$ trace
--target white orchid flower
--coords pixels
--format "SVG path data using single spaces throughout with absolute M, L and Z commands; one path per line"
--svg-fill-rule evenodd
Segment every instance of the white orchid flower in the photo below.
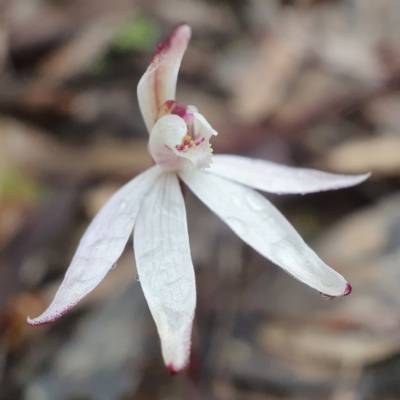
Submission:
M 52 303 L 41 316 L 27 321 L 33 326 L 52 322 L 64 314 L 96 287 L 118 260 L 134 228 L 134 245 L 137 268 L 142 288 L 160 335 L 163 358 L 171 374 L 181 370 L 187 365 L 190 351 L 191 333 L 196 303 L 195 276 L 190 251 L 185 206 L 179 182 L 179 178 L 247 244 L 299 280 L 329 297 L 345 296 L 351 292 L 351 287 L 342 276 L 326 265 L 307 245 L 281 213 L 264 197 L 252 189 L 281 194 L 306 193 L 349 187 L 364 181 L 370 175 L 344 176 L 308 169 L 288 167 L 266 161 L 231 155 L 214 156 L 212 161 L 211 137 L 217 133 L 195 107 L 183 105 L 175 100 L 176 81 L 181 61 L 191 36 L 189 25 L 180 25 L 158 48 L 154 58 L 138 85 L 138 96 L 140 108 L 149 134 L 149 150 L 156 165 L 134 178 L 113 195 L 93 220 L 83 237 L 62 283 Z

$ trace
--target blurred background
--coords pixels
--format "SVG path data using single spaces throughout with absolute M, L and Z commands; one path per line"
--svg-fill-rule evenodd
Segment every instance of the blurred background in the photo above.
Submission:
M 0 400 L 214 400 L 349 400 L 400 399 L 400 1 L 390 0 L 0 0 Z M 157 333 L 136 276 L 131 241 L 118 263 L 101 285 L 61 320 L 44 327 L 28 327 L 26 317 L 39 315 L 51 301 L 88 223 L 116 188 L 152 164 L 147 151 L 147 136 L 136 99 L 136 85 L 153 57 L 156 45 L 184 20 L 193 27 L 193 38 L 183 61 L 177 91 L 180 102 L 194 104 L 220 134 L 212 141 L 216 153 L 244 154 L 291 165 L 312 167 L 339 173 L 374 173 L 368 182 L 347 190 L 303 196 L 267 195 L 325 261 L 348 278 L 354 287 L 351 296 L 330 301 L 296 281 L 246 246 L 190 193 L 186 197 L 192 254 L 196 272 L 198 297 L 190 369 L 173 378 L 164 369 Z

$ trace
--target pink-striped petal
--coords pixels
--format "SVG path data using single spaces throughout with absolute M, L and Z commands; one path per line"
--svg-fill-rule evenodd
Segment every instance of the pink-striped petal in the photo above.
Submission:
M 161 107 L 166 101 L 175 99 L 176 85 L 178 73 L 182 58 L 185 52 L 191 36 L 191 28 L 187 25 L 179 25 L 165 41 L 158 45 L 156 53 L 153 60 L 145 73 L 139 82 L 137 90 L 139 105 L 143 117 L 149 134 L 157 119 L 158 113 Z
M 185 206 L 178 179 L 174 173 L 166 172 L 148 194 L 140 210 L 134 232 L 134 245 L 136 262 L 142 288 L 154 319 L 160 336 L 163 358 L 168 369 L 172 374 L 181 370 L 187 365 L 190 349 L 192 324 L 196 302 L 195 276 L 190 253 Z
M 96 216 L 87 229 L 81 241 L 74 257 L 62 283 L 52 303 L 42 315 L 33 319 L 28 318 L 28 323 L 32 325 L 39 325 L 51 322 L 59 318 L 68 311 L 99 284 L 118 259 L 124 249 L 132 230 L 143 199 L 162 172 L 159 166 L 154 166 L 129 182 L 114 194 Z

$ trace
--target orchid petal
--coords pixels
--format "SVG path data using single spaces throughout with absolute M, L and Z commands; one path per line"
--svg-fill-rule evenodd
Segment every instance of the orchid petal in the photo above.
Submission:
M 193 125 L 193 141 L 197 146 L 189 148 L 177 154 L 188 159 L 192 165 L 186 164 L 188 170 L 192 170 L 209 168 L 212 162 L 212 155 L 213 151 L 210 142 L 211 137 L 219 133 L 213 129 L 203 115 L 193 110 L 193 106 L 187 106 L 193 113 L 194 118 Z
M 177 77 L 181 62 L 191 36 L 191 28 L 187 25 L 181 25 L 175 29 L 167 39 L 158 46 L 153 60 L 145 73 L 139 82 L 137 90 L 139 105 L 149 134 L 156 121 L 159 109 L 165 101 L 175 99 Z
M 188 161 L 187 159 L 181 156 L 176 148 L 182 142 L 182 138 L 187 134 L 187 127 L 185 121 L 177 115 L 170 114 L 162 117 L 155 124 L 151 132 L 149 140 L 149 150 L 155 162 L 165 170 L 175 170 L 182 169 Z
M 369 173 L 360 175 L 343 175 L 324 172 L 312 169 L 291 167 L 259 159 L 253 159 L 245 157 L 232 155 L 217 155 L 213 157 L 213 163 L 208 172 L 227 178 L 234 181 L 256 189 L 268 192 L 282 194 L 303 194 L 329 190 L 334 190 L 356 185 L 366 180 L 370 175 Z
M 154 166 L 129 182 L 114 194 L 98 213 L 87 229 L 80 242 L 79 246 L 62 283 L 52 303 L 43 314 L 34 319 L 27 318 L 30 325 L 40 325 L 54 321 L 63 315 L 98 285 L 119 258 L 125 246 L 132 231 L 141 203 L 143 199 L 162 171 L 158 166 Z
M 184 119 L 177 115 L 173 114 L 169 114 L 162 117 L 155 124 L 151 132 L 149 142 L 149 149 L 154 161 L 164 169 L 168 171 L 175 171 L 184 169 L 195 170 L 209 167 L 211 162 L 212 150 L 209 140 L 211 136 L 218 134 L 211 127 L 201 114 L 195 112 L 194 117 L 193 128 L 194 134 L 193 139 L 188 133 L 188 128 Z
M 228 225 L 238 236 L 262 255 L 281 267 L 296 278 L 313 288 L 328 296 L 336 297 L 350 294 L 351 287 L 342 276 L 328 266 L 312 251 L 282 214 L 265 198 L 260 194 L 246 187 L 214 175 L 199 170 L 195 174 L 181 173 L 181 178 L 195 194 L 202 201 Z
M 171 373 L 177 372 L 187 365 L 190 350 L 191 332 L 196 300 L 195 276 L 190 253 L 185 206 L 178 179 L 175 174 L 166 172 L 148 194 L 140 210 L 134 232 L 134 243 L 136 263 L 143 291 L 156 324 L 161 340 L 162 353 L 167 367 Z
M 194 128 L 195 132 L 197 132 L 208 140 L 214 135 L 218 135 L 218 132 L 212 128 L 212 127 L 202 114 L 200 114 L 194 106 L 188 106 L 188 109 L 193 112 L 194 116 Z

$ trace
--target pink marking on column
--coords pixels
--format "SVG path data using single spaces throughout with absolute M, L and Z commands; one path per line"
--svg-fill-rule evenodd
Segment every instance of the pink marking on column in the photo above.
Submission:
M 187 115 L 188 114 L 188 110 L 186 106 L 178 102 L 175 102 L 175 104 L 171 113 L 177 115 L 184 119 Z M 193 114 L 191 113 L 190 113 L 191 115 Z
M 161 115 L 170 114 L 177 115 L 183 119 L 189 128 L 192 124 L 194 119 L 194 114 L 187 107 L 187 106 L 177 101 L 173 100 L 167 100 L 162 106 L 162 107 L 159 111 L 159 118 Z M 160 116 L 160 112 L 162 113 Z

